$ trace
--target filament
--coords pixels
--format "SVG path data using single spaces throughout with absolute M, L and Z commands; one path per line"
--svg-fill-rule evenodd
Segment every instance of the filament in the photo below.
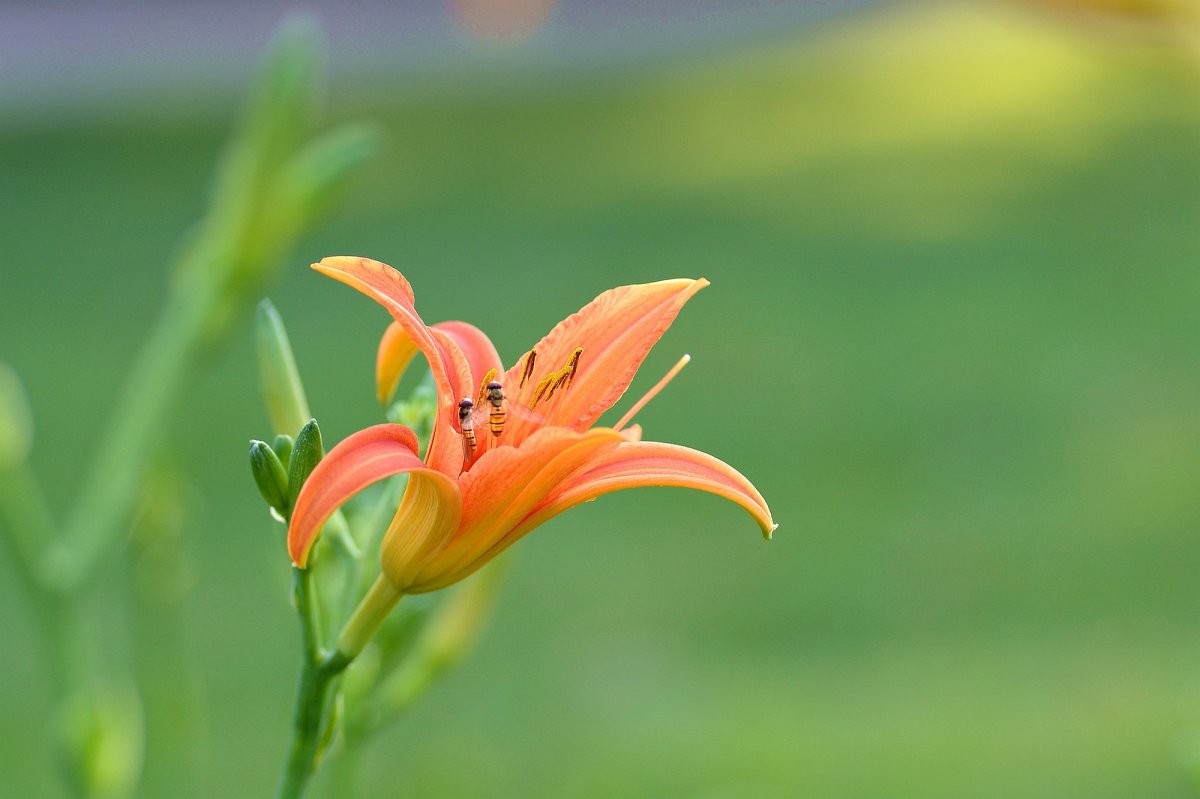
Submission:
M 631 421 L 635 415 L 669 383 L 690 361 L 690 354 L 684 354 L 674 366 L 667 372 L 665 376 L 634 404 L 630 409 L 613 427 L 614 431 L 619 431 Z

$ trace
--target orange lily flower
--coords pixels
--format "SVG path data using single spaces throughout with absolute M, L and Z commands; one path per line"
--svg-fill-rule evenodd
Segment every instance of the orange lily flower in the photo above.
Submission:
M 380 547 L 382 572 L 395 595 L 434 591 L 464 579 L 531 530 L 566 509 L 617 489 L 654 485 L 693 487 L 727 498 L 746 508 L 768 539 L 776 527 L 764 498 L 742 474 L 708 454 L 672 444 L 641 441 L 639 427 L 625 428 L 625 422 L 679 370 L 681 363 L 613 428 L 592 426 L 622 396 L 643 360 L 689 298 L 708 283 L 704 280 L 678 279 L 611 289 L 559 324 L 513 367 L 499 376 L 502 362 L 488 337 L 469 323 L 449 322 L 427 326 L 416 313 L 412 288 L 400 273 L 380 262 L 358 257 L 330 257 L 312 267 L 356 289 L 382 304 L 395 319 L 381 341 L 377 363 L 377 385 L 381 401 L 388 401 L 409 361 L 420 351 L 428 361 L 437 389 L 438 403 L 428 452 L 420 459 L 415 433 L 400 425 L 382 424 L 354 433 L 331 450 L 310 475 L 296 501 L 288 534 L 288 548 L 295 565 L 303 569 L 322 525 L 339 505 L 367 486 L 394 474 L 409 474 L 407 489 Z M 464 447 L 458 407 L 464 397 L 485 405 L 486 385 L 496 378 L 503 388 L 508 411 L 501 435 L 494 436 L 486 423 L 477 428 L 475 448 Z

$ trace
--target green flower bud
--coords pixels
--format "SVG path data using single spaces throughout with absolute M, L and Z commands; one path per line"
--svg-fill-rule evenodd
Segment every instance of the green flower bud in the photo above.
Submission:
M 141 774 L 144 749 L 144 724 L 141 704 L 132 686 L 106 686 L 73 696 L 60 709 L 57 721 L 57 741 L 60 760 L 79 795 L 114 798 L 132 796 Z
M 324 455 L 320 431 L 316 420 L 312 419 L 301 429 L 295 440 L 288 471 L 288 508 L 293 507 L 303 484 Z
M 5 364 L 0 363 L 0 472 L 14 468 L 25 463 L 32 445 L 33 429 L 32 413 L 22 383 L 14 371 Z
M 437 411 L 437 396 L 431 373 L 427 372 L 423 380 L 407 399 L 393 403 L 386 413 L 387 421 L 408 427 L 416 433 L 421 445 L 422 455 L 427 447 Z
M 285 434 L 279 434 L 274 439 L 271 446 L 281 463 L 290 463 L 290 460 L 294 442 L 293 438 L 289 435 Z
M 288 476 L 279 457 L 274 450 L 263 441 L 253 440 L 250 445 L 250 462 L 253 476 L 260 492 L 266 502 L 279 516 L 286 518 L 290 512 L 290 505 L 288 501 Z
M 256 316 L 256 334 L 258 346 L 259 370 L 262 393 L 272 425 L 278 434 L 299 429 L 311 417 L 288 337 L 279 313 L 269 300 L 265 299 L 259 304 Z

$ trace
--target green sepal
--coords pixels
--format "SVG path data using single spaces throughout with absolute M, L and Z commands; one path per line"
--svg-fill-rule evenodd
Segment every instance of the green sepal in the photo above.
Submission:
M 311 419 L 300 431 L 295 440 L 288 469 L 288 507 L 293 507 L 303 484 L 324 455 L 320 431 L 316 419 Z
M 263 441 L 253 440 L 250 445 L 250 462 L 253 476 L 260 493 L 269 506 L 285 519 L 288 515 L 291 508 L 288 497 L 288 476 L 279 457 L 273 449 Z

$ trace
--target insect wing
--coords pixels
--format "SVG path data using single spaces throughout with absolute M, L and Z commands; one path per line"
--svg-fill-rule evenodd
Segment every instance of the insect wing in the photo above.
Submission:
M 470 415 L 470 423 L 476 431 L 476 435 L 502 437 L 505 426 L 516 420 L 526 421 L 538 424 L 544 422 L 544 416 L 520 404 L 505 398 L 501 404 L 498 415 L 494 415 L 496 410 L 490 401 L 483 401 Z
M 529 422 L 540 424 L 545 421 L 545 417 L 541 414 L 531 409 L 524 405 L 506 400 L 504 404 L 504 409 L 511 419 L 518 419 Z

